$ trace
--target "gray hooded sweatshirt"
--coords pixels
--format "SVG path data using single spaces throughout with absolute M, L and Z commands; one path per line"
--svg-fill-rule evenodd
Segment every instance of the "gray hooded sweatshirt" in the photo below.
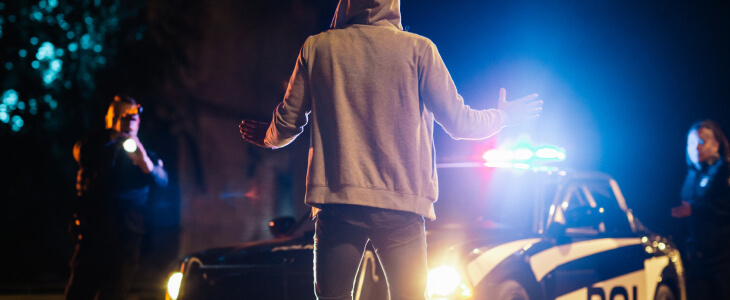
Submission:
M 433 133 L 434 119 L 455 139 L 484 139 L 497 132 L 505 125 L 506 113 L 498 110 L 474 110 L 465 104 L 435 46 L 429 39 L 402 30 L 399 0 L 340 0 L 330 30 L 308 38 L 301 49 L 283 101 L 276 109 L 265 139 L 266 144 L 275 148 L 286 146 L 298 136 L 310 118 L 312 122 L 305 203 L 316 208 L 324 204 L 350 204 L 413 212 L 435 220 L 433 204 L 439 197 Z

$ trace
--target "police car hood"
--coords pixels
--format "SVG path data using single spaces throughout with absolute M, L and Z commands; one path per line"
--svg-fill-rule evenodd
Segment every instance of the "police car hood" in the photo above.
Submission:
M 452 227 L 444 227 L 434 230 L 427 231 L 427 243 L 429 258 L 429 266 L 436 266 L 447 262 L 452 257 L 467 257 L 469 253 L 488 250 L 497 246 L 516 241 L 537 238 L 539 235 L 533 235 L 509 228 L 480 228 L 457 226 Z
M 301 236 L 272 239 L 268 240 L 251 242 L 228 246 L 208 249 L 188 255 L 186 258 L 194 257 L 204 265 L 266 265 L 277 265 L 288 261 L 301 255 L 311 255 L 313 249 L 312 234 L 305 234 Z

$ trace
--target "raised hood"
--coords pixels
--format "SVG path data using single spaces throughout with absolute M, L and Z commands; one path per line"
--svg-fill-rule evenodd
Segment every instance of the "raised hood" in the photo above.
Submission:
M 400 8 L 400 0 L 341 0 L 338 4 L 336 12 L 331 24 L 331 28 L 342 28 L 350 25 L 357 24 L 384 26 L 395 26 L 402 31 Z

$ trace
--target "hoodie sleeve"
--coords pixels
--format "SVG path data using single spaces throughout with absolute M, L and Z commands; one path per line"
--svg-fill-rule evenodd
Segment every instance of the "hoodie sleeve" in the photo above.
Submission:
M 467 105 L 465 105 L 463 99 L 458 93 L 455 85 L 435 45 L 430 41 L 422 54 L 419 66 L 419 90 L 420 96 L 427 109 L 433 113 L 435 119 L 453 139 L 484 139 L 496 133 L 506 125 L 507 117 L 506 113 L 497 109 L 479 110 L 472 109 Z
M 308 115 L 311 111 L 311 100 L 309 88 L 309 81 L 306 63 L 308 39 L 301 48 L 293 73 L 291 76 L 284 99 L 277 107 L 274 111 L 272 122 L 271 122 L 264 141 L 266 145 L 272 148 L 280 148 L 285 146 L 292 142 L 297 136 L 303 132 L 303 127 L 308 123 Z

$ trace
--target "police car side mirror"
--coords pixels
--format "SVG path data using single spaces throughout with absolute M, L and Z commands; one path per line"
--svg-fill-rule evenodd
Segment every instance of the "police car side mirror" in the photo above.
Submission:
M 290 231 L 297 221 L 294 217 L 286 216 L 284 217 L 279 217 L 272 219 L 269 223 L 269 230 L 274 237 L 278 238 L 290 236 Z

